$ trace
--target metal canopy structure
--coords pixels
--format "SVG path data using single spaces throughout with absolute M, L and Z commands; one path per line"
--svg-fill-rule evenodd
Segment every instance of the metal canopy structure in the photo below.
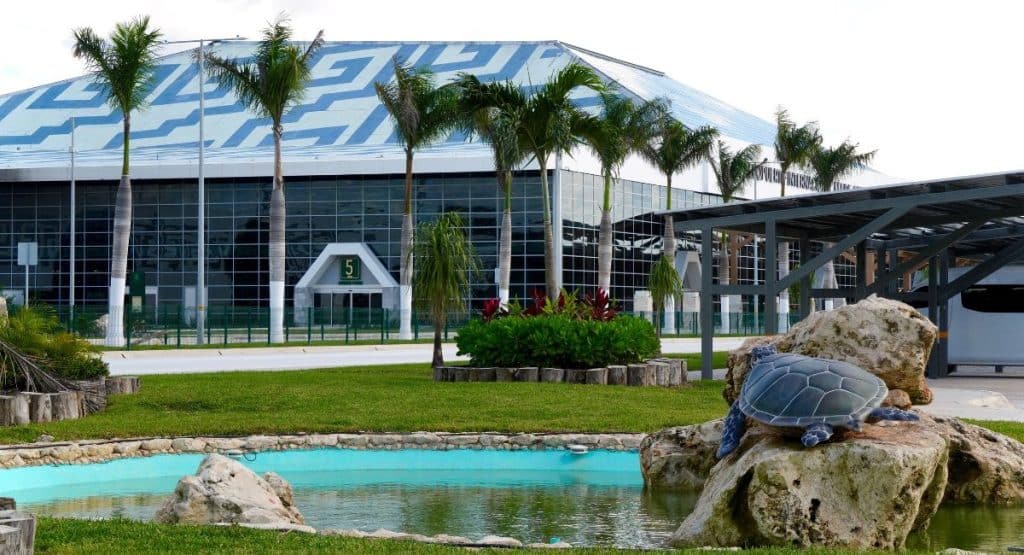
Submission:
M 778 333 L 777 294 L 800 282 L 799 312 L 802 319 L 810 313 L 811 298 L 845 298 L 854 302 L 874 294 L 905 301 L 927 301 L 930 319 L 939 327 L 939 337 L 929 361 L 929 377 L 939 377 L 947 374 L 949 299 L 1011 262 L 1024 258 L 1024 171 L 909 183 L 892 186 L 736 203 L 698 209 L 664 212 L 674 216 L 676 233 L 699 232 L 701 239 L 702 284 L 701 289 L 702 379 L 712 378 L 713 302 L 714 295 L 758 295 L 764 297 L 767 334 Z M 728 285 L 715 282 L 711 257 L 715 230 L 764 234 L 766 270 L 764 283 Z M 815 271 L 852 248 L 857 262 L 856 286 L 834 289 L 810 288 L 810 279 Z M 799 253 L 799 265 L 783 277 L 775 271 L 779 240 L 793 243 Z M 920 291 L 897 291 L 899 277 L 922 266 L 928 266 L 928 289 Z M 948 280 L 950 261 L 965 256 L 979 263 L 953 281 Z M 821 254 L 811 257 L 811 242 L 823 243 Z M 871 276 L 867 273 L 868 266 L 875 266 Z M 897 253 L 911 256 L 902 260 Z

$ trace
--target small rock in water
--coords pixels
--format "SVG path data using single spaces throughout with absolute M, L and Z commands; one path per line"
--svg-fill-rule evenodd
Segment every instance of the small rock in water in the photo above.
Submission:
M 50 443 L 54 441 L 54 436 L 47 434 L 42 434 L 36 438 L 35 443 Z
M 488 535 L 475 542 L 480 545 L 521 548 L 523 545 L 520 541 L 513 538 L 493 535 Z

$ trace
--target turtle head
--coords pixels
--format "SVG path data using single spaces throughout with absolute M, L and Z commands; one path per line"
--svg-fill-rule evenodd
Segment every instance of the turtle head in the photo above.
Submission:
M 776 349 L 773 345 L 766 345 L 752 348 L 750 360 L 752 367 L 756 365 L 764 358 L 778 353 Z

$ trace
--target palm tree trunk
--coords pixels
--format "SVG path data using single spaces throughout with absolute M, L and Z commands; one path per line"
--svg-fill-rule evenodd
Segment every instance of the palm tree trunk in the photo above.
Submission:
M 121 179 L 116 193 L 110 281 L 108 296 L 108 318 L 105 343 L 108 346 L 125 346 L 124 323 L 124 309 L 128 250 L 132 220 L 132 191 L 129 173 L 130 125 L 130 113 L 125 113 L 123 121 L 123 158 Z
M 444 365 L 444 361 L 442 347 L 442 336 L 445 325 L 445 321 L 443 315 L 442 316 L 434 318 L 434 339 L 433 344 L 432 367 L 436 368 Z
M 559 294 L 555 260 L 556 255 L 561 257 L 561 253 L 554 253 L 554 241 L 552 224 L 551 203 L 546 165 L 547 161 L 545 156 L 537 156 L 540 169 L 543 203 L 543 224 L 545 251 L 545 278 L 548 299 L 556 300 Z
M 503 181 L 502 185 L 505 201 L 500 234 L 499 257 L 499 275 L 498 296 L 502 306 L 507 306 L 509 301 L 512 234 L 511 213 L 512 207 L 511 198 L 512 176 L 511 171 L 503 171 L 499 176 L 499 180 Z
M 406 167 L 403 212 L 400 253 L 400 316 L 399 339 L 408 340 L 413 338 L 411 322 L 412 310 L 412 291 L 413 257 L 412 253 L 413 243 L 413 222 L 412 205 L 413 183 L 413 153 L 412 149 L 406 149 Z
M 674 217 L 666 214 L 664 224 L 664 245 L 663 254 L 669 258 L 673 268 L 676 268 L 676 241 L 674 231 Z M 669 296 L 664 301 L 664 330 L 669 333 L 673 333 L 676 327 L 675 322 L 675 296 Z M 672 205 L 671 201 L 672 187 L 671 174 L 667 174 L 667 179 L 666 202 L 666 210 L 672 210 Z
M 269 256 L 270 318 L 270 343 L 282 343 L 285 339 L 284 335 L 285 257 L 285 224 L 286 214 L 281 147 L 283 129 L 280 124 L 275 124 L 273 129 L 274 147 L 274 177 L 270 205 Z
M 612 178 L 610 172 L 605 172 L 604 179 L 604 188 L 602 209 L 599 232 L 598 257 L 598 280 L 597 287 L 610 294 L 612 254 L 612 230 L 610 196 Z
M 788 287 L 780 292 L 777 306 L 778 312 L 778 323 L 777 328 L 779 332 L 785 332 L 789 327 L 790 297 Z M 777 262 L 778 274 L 779 279 L 785 278 L 790 272 L 790 243 L 787 241 L 783 241 L 778 244 L 778 258 Z M 785 189 L 787 172 L 784 169 L 780 174 L 780 196 L 785 196 Z M 771 271 L 770 264 L 766 262 L 766 271 Z

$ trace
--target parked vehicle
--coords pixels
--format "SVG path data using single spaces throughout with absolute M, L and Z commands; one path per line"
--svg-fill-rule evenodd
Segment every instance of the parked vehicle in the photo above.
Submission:
M 948 359 L 951 373 L 959 365 L 995 366 L 999 370 L 1004 366 L 1024 365 L 1024 265 L 1010 265 L 1004 267 L 949 300 L 949 344 Z M 969 266 L 949 269 L 949 281 L 953 280 L 969 271 Z M 928 314 L 927 302 L 917 301 L 912 304 L 924 314 Z M 927 276 L 922 284 L 911 287 L 913 291 L 924 292 L 928 291 Z

